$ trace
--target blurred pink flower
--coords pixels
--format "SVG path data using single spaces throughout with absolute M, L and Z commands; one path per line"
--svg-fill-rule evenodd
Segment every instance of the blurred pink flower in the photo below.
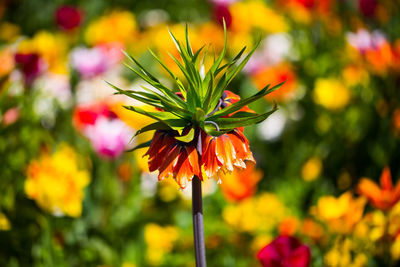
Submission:
M 311 255 L 309 247 L 305 245 L 301 244 L 299 240 L 293 237 L 287 236 L 279 236 L 273 241 L 258 252 L 257 257 L 260 261 L 264 267 L 305 267 L 309 266 L 310 262 Z
M 76 28 L 81 24 L 82 20 L 82 11 L 75 7 L 66 5 L 58 8 L 55 15 L 57 25 L 62 29 L 68 31 L 72 30 Z
M 124 50 L 124 46 L 122 43 L 118 42 L 108 42 L 110 43 L 105 43 L 97 46 L 106 58 L 107 60 L 107 65 L 110 67 L 115 65 L 121 62 L 125 55 L 121 52 Z
M 386 39 L 384 35 L 379 31 L 374 31 L 371 35 L 371 33 L 364 29 L 360 29 L 355 33 L 348 33 L 346 37 L 349 44 L 353 47 L 357 49 L 360 53 L 364 53 L 368 50 L 374 49 L 378 49 L 383 43 L 386 43 Z
M 226 6 L 239 1 L 240 0 L 210 0 L 210 2 L 214 3 L 212 4 L 220 5 L 224 5 Z
M 4 114 L 2 120 L 3 125 L 7 126 L 11 124 L 12 124 L 18 120 L 20 111 L 19 108 L 15 107 L 7 110 Z
M 90 49 L 88 48 L 78 47 L 73 50 L 70 55 L 70 60 L 72 67 L 76 69 L 82 76 L 86 78 L 90 78 L 106 71 L 108 67 L 108 64 L 106 55 L 100 48 L 96 47 Z
M 118 119 L 110 119 L 103 116 L 100 116 L 96 121 L 94 125 L 90 125 L 85 129 L 84 133 L 89 139 L 95 151 L 102 156 L 109 158 L 114 158 L 120 156 L 124 151 L 129 142 L 133 135 L 133 130 L 125 124 L 125 123 Z
M 74 110 L 73 121 L 74 126 L 85 136 L 89 139 L 93 148 L 98 154 L 107 158 L 114 158 L 120 156 L 126 148 L 134 133 L 132 128 L 119 119 L 115 113 L 111 111 L 107 103 L 96 103 L 78 107 Z

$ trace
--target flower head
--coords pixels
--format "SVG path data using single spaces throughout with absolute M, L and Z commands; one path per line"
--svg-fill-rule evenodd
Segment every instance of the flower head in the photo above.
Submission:
M 279 236 L 273 241 L 258 252 L 257 257 L 260 261 L 264 267 L 274 266 L 275 267 L 305 267 L 309 266 L 311 257 L 311 253 L 309 247 L 301 243 L 297 238 L 288 236 Z
M 385 167 L 382 172 L 380 179 L 381 189 L 377 184 L 371 180 L 367 178 L 362 178 L 358 186 L 359 193 L 367 197 L 373 206 L 379 209 L 384 210 L 388 210 L 392 208 L 400 199 L 400 181 L 393 187 L 391 174 L 389 167 Z
M 259 115 L 248 108 L 249 104 L 279 88 L 282 84 L 272 87 L 267 86 L 251 97 L 243 99 L 226 89 L 230 82 L 243 68 L 257 47 L 252 49 L 243 60 L 239 61 L 245 50 L 241 50 L 236 57 L 225 65 L 221 65 L 227 49 L 227 37 L 225 25 L 225 45 L 222 52 L 214 61 L 206 72 L 204 63 L 207 54 L 202 52 L 202 48 L 195 52 L 190 45 L 187 26 L 185 43 L 178 40 L 170 33 L 180 55 L 180 60 L 171 55 L 172 60 L 176 63 L 187 81 L 181 81 L 158 56 L 152 53 L 154 57 L 173 79 L 176 85 L 176 90 L 171 89 L 169 85 L 165 85 L 140 64 L 133 56 L 127 55 L 137 67 L 127 66 L 134 72 L 154 88 L 143 91 L 126 91 L 111 85 L 117 92 L 154 107 L 154 111 L 145 110 L 136 106 L 124 106 L 129 110 L 147 116 L 157 121 L 138 130 L 136 135 L 155 130 L 154 138 L 146 144 L 139 145 L 139 147 L 151 146 L 146 154 L 149 158 L 149 171 L 159 170 L 159 180 L 171 177 L 183 188 L 197 175 L 200 179 L 217 177 L 221 172 L 232 172 L 236 168 L 246 169 L 246 161 L 255 161 L 249 147 L 249 143 L 243 133 L 243 127 L 261 122 L 277 109 L 275 105 L 272 110 Z

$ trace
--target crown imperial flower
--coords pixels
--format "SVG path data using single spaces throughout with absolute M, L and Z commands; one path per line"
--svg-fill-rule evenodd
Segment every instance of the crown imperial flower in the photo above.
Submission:
M 219 172 L 231 172 L 235 168 L 246 169 L 246 161 L 255 161 L 249 147 L 249 143 L 243 133 L 243 127 L 258 123 L 264 120 L 277 109 L 275 105 L 272 110 L 262 114 L 258 114 L 248 108 L 249 104 L 278 89 L 283 83 L 277 85 L 271 88 L 267 86 L 252 96 L 244 99 L 227 90 L 229 84 L 242 69 L 256 49 L 259 43 L 241 60 L 246 48 L 245 46 L 229 63 L 222 64 L 226 53 L 227 45 L 226 27 L 224 22 L 225 44 L 221 54 L 214 61 L 210 68 L 206 71 L 204 67 L 204 62 L 207 52 L 202 52 L 204 46 L 194 53 L 191 47 L 188 34 L 188 27 L 186 26 L 185 42 L 178 41 L 171 32 L 169 32 L 179 52 L 180 59 L 170 55 L 184 75 L 186 81 L 182 81 L 150 50 L 155 59 L 167 72 L 175 82 L 177 90 L 173 90 L 159 80 L 146 69 L 134 58 L 128 54 L 125 55 L 137 66 L 125 65 L 146 82 L 157 90 L 153 90 L 143 87 L 145 91 L 127 91 L 110 84 L 113 88 L 117 90 L 116 94 L 123 94 L 137 100 L 154 107 L 154 111 L 149 111 L 133 106 L 124 106 L 129 110 L 142 114 L 157 121 L 137 131 L 136 135 L 155 130 L 154 138 L 149 142 L 136 146 L 140 148 L 150 146 L 146 154 L 149 158 L 149 171 L 159 170 L 159 180 L 171 177 L 183 188 L 196 176 L 203 180 L 207 178 L 218 178 Z

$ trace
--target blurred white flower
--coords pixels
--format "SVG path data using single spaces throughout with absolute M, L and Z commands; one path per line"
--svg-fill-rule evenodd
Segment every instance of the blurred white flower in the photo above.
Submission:
M 143 195 L 147 197 L 154 197 L 157 191 L 158 181 L 158 177 L 157 173 L 153 172 L 154 173 L 143 172 L 141 176 L 141 191 Z
M 65 75 L 50 73 L 48 72 L 37 79 L 34 83 L 33 87 L 35 91 L 39 92 L 39 97 L 51 98 L 56 100 L 61 107 L 65 109 L 70 107 L 72 104 L 72 95 L 69 80 L 69 76 Z
M 269 35 L 265 38 L 264 43 L 262 48 L 268 65 L 277 65 L 282 62 L 285 58 L 289 56 L 291 51 L 292 45 L 292 40 L 289 34 L 282 33 L 273 34 Z
M 290 35 L 283 33 L 269 34 L 262 42 L 260 47 L 253 55 L 245 66 L 243 70 L 247 73 L 254 73 L 263 68 L 267 66 L 274 66 L 278 65 L 286 59 L 291 56 L 292 51 L 292 40 Z
M 259 124 L 257 130 L 258 134 L 261 139 L 269 141 L 273 141 L 279 138 L 283 132 L 284 129 L 287 121 L 287 118 L 283 111 L 278 110 L 274 113 L 266 120 Z
M 105 81 L 107 81 L 121 88 L 127 88 L 128 84 L 125 79 L 120 76 L 119 70 L 115 69 L 115 70 L 107 72 L 105 75 L 97 76 L 90 79 L 86 79 L 82 80 L 77 84 L 76 89 L 76 102 L 80 105 L 85 104 L 89 104 L 94 102 L 103 101 L 111 97 L 112 96 L 115 100 L 117 96 L 114 95 L 115 91 L 112 87 L 108 85 Z

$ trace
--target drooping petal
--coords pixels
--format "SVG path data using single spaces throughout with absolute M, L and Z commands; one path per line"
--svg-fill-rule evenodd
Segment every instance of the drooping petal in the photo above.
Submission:
M 234 167 L 233 162 L 236 157 L 236 152 L 232 144 L 232 143 L 227 134 L 224 134 L 216 138 L 216 155 L 218 159 L 218 161 L 222 163 L 224 172 L 226 170 L 230 172 L 232 172 Z
M 250 161 L 255 162 L 254 158 L 250 149 L 248 141 L 241 131 L 236 130 L 227 134 L 229 137 L 235 149 L 236 154 L 236 158 L 235 165 L 236 167 L 245 168 L 246 168 L 246 164 L 243 162 L 247 160 Z
M 178 184 L 181 188 L 185 188 L 187 185 L 187 183 L 191 181 L 195 175 L 200 177 L 200 172 L 198 154 L 196 149 L 192 146 L 186 146 L 180 148 L 179 158 L 174 168 L 174 178 Z
M 160 157 L 159 161 L 162 161 L 162 165 L 158 168 L 159 172 L 159 174 L 158 178 L 160 181 L 166 178 L 174 177 L 174 169 L 177 164 L 178 161 L 181 148 L 177 145 L 173 145 L 170 149 L 168 153 L 165 157 Z
M 216 154 L 216 141 L 214 137 L 208 136 L 207 136 L 203 142 L 203 150 L 202 161 L 201 166 L 205 173 L 208 178 L 214 178 L 220 168 L 222 164 L 218 161 Z
M 155 134 L 149 149 L 145 155 L 149 155 L 149 169 L 151 172 L 156 170 L 160 168 L 174 143 L 176 142 L 174 138 L 167 133 L 165 132 L 157 131 Z

